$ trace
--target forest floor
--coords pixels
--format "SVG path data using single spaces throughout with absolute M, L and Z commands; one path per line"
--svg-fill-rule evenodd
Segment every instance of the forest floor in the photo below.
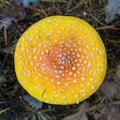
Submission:
M 33 4 L 24 3 L 22 4 L 22 0 L 0 0 L 0 120 L 120 120 L 120 17 L 118 16 L 112 21 L 108 25 L 105 21 L 106 16 L 105 7 L 109 2 L 106 0 L 40 0 L 42 1 L 36 0 L 24 0 Z M 44 103 L 40 109 L 36 109 L 30 106 L 28 102 L 24 101 L 23 97 L 27 94 L 25 90 L 21 87 L 17 80 L 14 68 L 14 53 L 16 44 L 19 38 L 24 31 L 30 26 L 37 21 L 52 15 L 68 15 L 78 17 L 83 19 L 92 25 L 97 31 L 100 35 L 103 41 L 106 48 L 107 54 L 107 71 L 105 79 L 98 91 L 93 95 L 84 101 L 78 104 L 61 106 L 59 105 L 52 105 Z

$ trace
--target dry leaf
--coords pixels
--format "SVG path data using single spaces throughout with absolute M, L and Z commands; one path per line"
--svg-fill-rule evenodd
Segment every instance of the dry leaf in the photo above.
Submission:
M 81 104 L 79 111 L 79 112 L 72 115 L 68 116 L 61 120 L 88 120 L 88 118 L 86 114 L 86 112 L 88 108 L 88 103 L 87 102 L 83 102 L 85 103 Z
M 101 117 L 99 120 L 120 120 L 120 114 L 119 113 L 115 113 L 109 112 L 107 113 L 102 116 Z
M 29 95 L 25 95 L 24 94 L 23 99 L 31 105 L 29 106 L 31 106 L 36 109 L 41 109 L 43 105 L 44 104 L 40 101 L 36 99 Z
M 39 5 L 39 0 L 20 0 L 23 5 L 25 8 L 29 8 L 31 4 L 35 5 L 35 6 Z
M 118 85 L 113 81 L 104 81 L 100 88 L 100 90 L 103 94 L 104 92 L 104 95 L 108 98 L 114 98 L 116 95 L 118 91 Z
M 24 19 L 26 15 L 26 11 L 24 7 L 21 5 L 16 4 L 15 2 L 11 0 L 11 5 L 8 6 L 3 9 L 1 9 L 2 11 L 0 15 L 1 15 L 0 26 L 0 30 L 3 28 L 9 28 L 9 26 L 13 23 L 11 22 L 16 22 Z
M 40 0 L 43 2 L 67 2 L 67 0 Z
M 101 111 L 101 115 L 99 120 L 120 120 L 120 104 L 118 103 L 114 104 L 113 102 L 113 104 L 109 104 L 104 106 L 101 110 L 100 113 Z
M 26 15 L 26 11 L 24 7 L 22 5 L 18 5 L 14 2 L 10 3 L 13 4 L 11 6 L 7 6 L 3 12 L 6 17 L 11 17 L 16 19 L 17 21 L 22 20 L 24 19 Z
M 4 17 L 6 18 L 2 18 L 0 21 L 0 30 L 3 28 L 7 28 L 5 29 L 9 28 L 9 27 L 14 20 L 15 23 L 16 20 L 12 17 Z
M 105 7 L 105 13 L 106 15 L 105 22 L 108 23 L 112 22 L 115 18 L 117 14 L 120 14 L 120 0 L 109 0 L 108 6 L 107 4 Z

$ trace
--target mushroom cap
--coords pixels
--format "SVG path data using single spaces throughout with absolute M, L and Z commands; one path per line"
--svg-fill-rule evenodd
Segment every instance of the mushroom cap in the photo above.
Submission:
M 28 93 L 33 96 L 37 99 L 46 103 L 64 105 L 77 103 L 84 100 L 94 93 L 99 87 L 103 81 L 106 71 L 106 51 L 102 41 L 100 37 L 93 27 L 81 19 L 75 17 L 67 16 L 51 16 L 39 21 L 27 29 L 20 38 L 16 46 L 14 62 L 15 62 L 15 69 L 17 77 L 19 82 Z

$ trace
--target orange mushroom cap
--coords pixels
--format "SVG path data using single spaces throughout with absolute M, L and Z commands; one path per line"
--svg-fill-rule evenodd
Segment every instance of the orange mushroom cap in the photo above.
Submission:
M 15 69 L 17 77 L 20 83 L 26 91 L 37 99 L 44 102 L 52 104 L 58 104 L 62 105 L 67 104 L 73 104 L 82 101 L 87 98 L 91 95 L 98 89 L 102 82 L 104 78 L 106 71 L 106 51 L 102 41 L 100 37 L 96 31 L 89 24 L 82 20 L 78 18 L 67 16 L 51 16 L 39 21 L 33 25 L 27 30 L 25 32 L 20 38 L 17 44 L 15 52 Z

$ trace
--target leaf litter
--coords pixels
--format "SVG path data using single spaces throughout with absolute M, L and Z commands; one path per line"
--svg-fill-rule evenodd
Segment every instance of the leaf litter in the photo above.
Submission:
M 57 0 L 49 1 L 40 0 L 42 1 L 36 0 L 24 0 L 26 1 L 20 0 L 1 0 L 0 3 L 0 19 L 0 74 L 1 78 L 0 85 L 0 111 L 2 111 L 0 115 L 0 120 L 5 120 L 9 118 L 10 120 L 15 119 L 17 120 L 22 119 L 22 120 L 27 119 L 34 119 L 39 120 L 43 118 L 45 119 L 60 120 L 70 120 L 71 118 L 75 119 L 84 120 L 119 120 L 120 118 L 119 114 L 120 112 L 118 109 L 120 104 L 119 105 L 120 99 L 120 33 L 119 15 L 117 18 L 116 16 L 119 12 L 119 3 L 113 3 L 114 0 L 109 0 L 109 2 L 106 0 L 95 0 L 91 1 L 81 0 L 82 1 L 77 0 L 73 0 L 62 2 L 65 0 Z M 69 15 L 79 17 L 85 20 L 91 24 L 98 31 L 102 38 L 107 50 L 108 66 L 107 73 L 104 81 L 100 89 L 96 93 L 86 100 L 78 104 L 62 106 L 58 106 L 42 103 L 42 106 L 39 110 L 31 106 L 35 103 L 28 102 L 28 104 L 25 103 L 23 97 L 27 94 L 24 90 L 19 84 L 15 75 L 14 70 L 14 57 L 13 59 L 15 45 L 20 36 L 29 26 L 37 21 L 51 15 Z M 106 11 L 107 6 L 110 8 Z

